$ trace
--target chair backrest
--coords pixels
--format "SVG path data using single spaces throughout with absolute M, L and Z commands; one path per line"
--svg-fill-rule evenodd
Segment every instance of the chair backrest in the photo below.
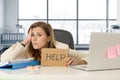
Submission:
M 72 34 L 68 31 L 60 29 L 54 29 L 54 33 L 55 37 L 56 40 L 63 43 L 68 44 L 71 49 L 74 49 L 74 42 Z

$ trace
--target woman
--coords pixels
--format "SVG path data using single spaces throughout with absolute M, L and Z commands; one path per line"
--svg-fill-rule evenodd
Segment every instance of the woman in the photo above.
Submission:
M 61 43 L 57 41 L 55 41 L 54 34 L 53 30 L 50 24 L 43 22 L 36 22 L 34 23 L 30 26 L 30 27 L 28 31 L 29 34 L 26 39 L 25 39 L 21 42 L 22 43 L 18 42 L 10 47 L 10 48 L 5 51 L 1 56 L 1 61 L 6 61 L 18 59 L 21 59 L 33 57 L 33 58 L 38 60 L 41 61 L 41 49 L 44 48 L 57 48 L 69 49 L 69 54 L 69 56 L 67 60 L 66 59 L 66 63 L 67 67 L 69 65 L 86 64 L 87 64 L 86 59 L 87 56 L 86 55 L 81 53 L 78 51 L 70 49 L 69 48 L 69 46 L 67 44 Z

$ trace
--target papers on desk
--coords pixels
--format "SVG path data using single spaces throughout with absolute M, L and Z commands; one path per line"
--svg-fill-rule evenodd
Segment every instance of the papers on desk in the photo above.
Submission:
M 39 65 L 39 61 L 33 59 L 33 58 L 30 58 L 26 59 L 13 60 L 6 62 L 0 62 L 0 69 L 14 69 L 12 70 L 17 69 L 24 68 L 28 66 L 32 66 Z

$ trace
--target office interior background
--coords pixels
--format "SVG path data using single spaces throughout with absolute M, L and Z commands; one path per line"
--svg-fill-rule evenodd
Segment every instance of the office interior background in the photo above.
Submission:
M 75 49 L 88 49 L 89 47 L 90 33 L 93 32 L 110 32 L 113 25 L 120 25 L 120 9 L 119 3 L 120 5 L 120 0 L 0 0 L 0 27 L 1 31 L 3 28 L 12 28 L 21 27 L 25 29 L 24 33 L 27 34 L 27 31 L 31 23 L 38 21 L 44 21 L 50 23 L 53 28 L 56 29 L 63 29 L 68 31 L 71 32 L 74 39 Z

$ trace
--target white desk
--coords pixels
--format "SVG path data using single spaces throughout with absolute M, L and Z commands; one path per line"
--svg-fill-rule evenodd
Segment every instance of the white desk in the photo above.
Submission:
M 11 79 L 16 80 L 120 80 L 120 70 L 116 70 L 100 71 L 95 71 L 89 72 L 75 69 L 67 67 L 41 67 L 39 68 L 41 69 L 37 70 L 30 71 L 25 68 L 24 69 L 12 70 L 0 70 L 0 79 L 1 80 L 1 79 L 4 80 L 2 79 L 7 80 L 5 79 L 9 80 L 13 80 Z

